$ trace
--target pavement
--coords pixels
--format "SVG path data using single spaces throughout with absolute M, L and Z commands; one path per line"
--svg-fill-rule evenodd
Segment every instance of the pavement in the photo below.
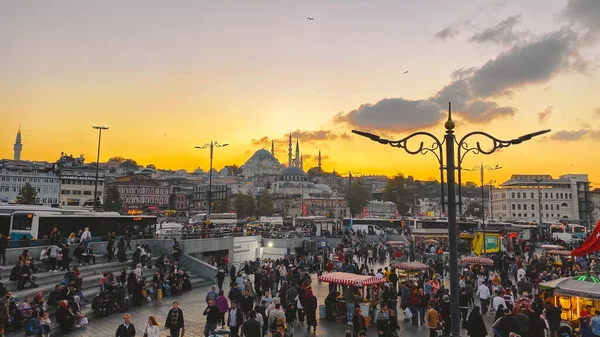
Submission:
M 204 336 L 203 333 L 206 320 L 202 314 L 206 306 L 205 298 L 211 286 L 204 286 L 185 293 L 181 296 L 167 297 L 163 298 L 163 304 L 149 303 L 139 307 L 130 308 L 129 312 L 132 316 L 131 321 L 135 326 L 137 331 L 137 336 L 142 336 L 149 315 L 156 316 L 161 326 L 161 337 L 169 336 L 168 331 L 163 328 L 166 317 L 173 301 L 177 301 L 184 314 L 186 328 L 185 337 Z M 87 326 L 70 332 L 65 336 L 114 336 L 117 328 L 123 322 L 121 313 L 115 313 L 103 318 L 93 317 Z M 317 310 L 317 331 L 308 333 L 305 325 L 301 327 L 295 327 L 293 336 L 329 336 L 333 337 L 344 336 L 345 330 L 352 330 L 350 325 L 326 321 L 319 318 L 319 310 Z M 399 336 L 429 336 L 429 332 L 426 326 L 413 326 L 409 323 L 401 320 L 399 324 L 400 328 Z M 313 292 L 317 298 L 319 305 L 323 304 L 328 292 L 328 283 L 318 284 L 317 275 L 313 275 Z M 488 314 L 484 319 L 489 328 L 492 324 L 493 314 Z M 367 331 L 368 336 L 378 336 L 373 324 Z M 24 332 L 6 334 L 6 336 L 23 336 Z M 462 330 L 461 335 L 467 336 L 466 330 Z M 59 332 L 52 332 L 52 336 L 58 336 Z M 488 329 L 488 335 L 491 335 L 491 328 Z M 400 312 L 400 318 L 404 317 Z

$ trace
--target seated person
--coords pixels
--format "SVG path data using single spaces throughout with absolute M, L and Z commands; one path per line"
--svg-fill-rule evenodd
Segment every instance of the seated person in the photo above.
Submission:
M 42 336 L 44 333 L 44 328 L 42 325 L 38 315 L 37 312 L 31 316 L 27 321 L 25 325 L 25 331 L 26 335 L 31 335 Z

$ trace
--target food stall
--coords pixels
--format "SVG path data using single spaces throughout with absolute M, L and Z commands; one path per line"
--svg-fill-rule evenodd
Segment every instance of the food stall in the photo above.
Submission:
M 341 284 L 341 285 L 350 286 L 361 288 L 382 285 L 385 281 L 385 279 L 367 275 L 363 275 L 341 272 L 333 272 L 322 275 L 319 279 L 321 282 Z M 338 299 L 337 307 L 333 311 L 336 316 L 336 322 L 340 321 L 341 322 L 346 319 L 346 304 L 342 293 Z M 378 310 L 370 310 L 370 307 L 377 306 L 378 302 L 372 302 L 370 303 L 360 303 L 362 314 L 367 320 L 367 324 L 370 323 L 369 317 L 369 312 L 373 311 L 375 318 Z M 364 301 L 364 297 L 360 301 Z M 363 290 L 362 294 L 364 294 Z
M 563 261 L 572 262 L 573 260 L 571 256 L 572 251 L 564 250 L 546 250 L 545 253 L 549 262 L 552 262 L 553 265 L 559 267 L 563 265 Z
M 592 314 L 595 310 L 600 310 L 600 279 L 594 276 L 588 275 L 582 275 L 572 278 L 558 278 L 560 279 L 540 283 L 540 291 L 542 298 L 561 308 L 562 313 L 561 316 L 563 323 L 567 324 L 571 328 L 579 327 L 579 319 L 582 313 L 588 305 L 593 309 L 589 310 Z
M 494 265 L 494 261 L 492 259 L 484 257 L 476 256 L 466 256 L 461 259 L 461 263 L 463 264 L 478 265 L 486 266 L 490 266 Z
M 398 259 L 402 257 L 407 246 L 406 242 L 402 241 L 387 241 L 386 244 L 391 247 L 392 251 L 392 259 Z
M 430 269 L 429 266 L 420 262 L 392 262 L 391 267 L 399 270 L 398 276 L 400 281 L 403 282 L 408 281 L 415 278 L 418 273 L 424 270 Z

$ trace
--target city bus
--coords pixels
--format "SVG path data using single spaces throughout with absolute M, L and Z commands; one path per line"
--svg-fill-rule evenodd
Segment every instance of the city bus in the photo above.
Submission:
M 402 230 L 402 219 L 391 218 L 382 218 L 368 217 L 366 218 L 352 218 L 352 225 L 375 225 L 381 228 L 390 228 L 398 230 Z M 344 228 L 350 228 L 350 218 L 344 218 L 342 222 Z
M 550 232 L 552 237 L 560 239 L 566 242 L 570 242 L 571 238 L 575 237 L 578 239 L 583 239 L 587 234 L 587 228 L 581 225 L 572 223 L 561 223 L 555 224 L 550 225 Z
M 36 211 L 43 212 L 57 212 L 61 214 L 87 214 L 92 213 L 88 210 L 76 209 L 64 209 L 52 207 L 43 206 L 35 205 L 0 205 L 0 214 L 11 214 L 15 212 L 25 212 L 32 211 L 32 212 Z
M 116 236 L 124 235 L 127 229 L 134 237 L 152 237 L 156 230 L 157 220 L 155 216 L 126 216 L 113 212 L 100 213 L 64 214 L 52 211 L 30 211 L 28 212 L 21 211 L 12 213 L 10 223 L 10 233 L 11 240 L 21 240 L 25 239 L 33 241 L 41 241 L 40 244 L 46 244 L 45 240 L 51 231 L 55 226 L 61 234 L 61 238 L 66 238 L 71 233 L 76 233 L 88 226 L 92 234 L 94 241 L 104 240 L 108 234 L 114 232 Z
M 448 237 L 448 220 L 444 219 L 411 218 L 407 220 L 412 234 L 412 235 L 417 237 L 422 236 L 424 237 L 429 236 Z M 471 222 L 457 221 L 457 229 L 459 234 L 464 233 L 473 233 L 480 225 L 476 222 Z

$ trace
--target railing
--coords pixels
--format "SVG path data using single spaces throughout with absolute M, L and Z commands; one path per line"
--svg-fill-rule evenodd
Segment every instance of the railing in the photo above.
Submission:
M 43 239 L 31 240 L 9 240 L 9 248 L 22 248 L 31 247 L 50 246 L 50 242 L 51 242 L 49 238 L 41 238 Z M 146 234 L 142 235 L 132 235 L 132 240 L 151 239 L 155 238 L 155 234 Z M 68 243 L 69 245 L 76 244 L 80 244 L 80 238 L 74 238 L 73 240 L 69 240 L 69 238 L 61 238 L 61 243 Z M 108 236 L 97 236 L 92 238 L 90 243 L 99 242 L 108 242 Z M 117 236 L 118 239 L 120 236 Z

